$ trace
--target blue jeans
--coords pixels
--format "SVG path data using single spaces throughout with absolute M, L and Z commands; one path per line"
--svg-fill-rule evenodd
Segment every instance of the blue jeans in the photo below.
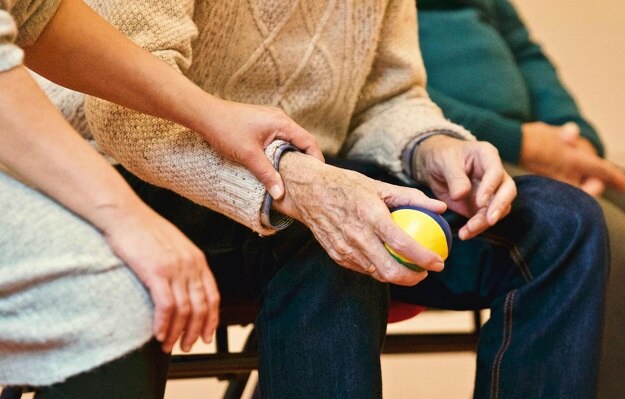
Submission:
M 519 195 L 509 216 L 480 237 L 464 242 L 457 239 L 457 231 L 465 219 L 452 213 L 445 214 L 454 232 L 453 247 L 444 272 L 434 273 L 416 287 L 390 286 L 338 266 L 332 261 L 304 226 L 297 223 L 273 236 L 263 239 L 244 227 L 165 190 L 149 186 L 125 172 L 126 177 L 146 202 L 175 223 L 205 251 L 225 301 L 235 296 L 260 301 L 261 309 L 256 325 L 259 342 L 259 376 L 261 397 L 269 398 L 381 398 L 380 354 L 385 334 L 389 297 L 442 309 L 491 309 L 491 316 L 479 338 L 475 398 L 591 398 L 595 396 L 608 258 L 608 243 L 602 213 L 593 199 L 572 187 L 539 177 L 522 177 L 517 179 Z M 383 180 L 394 180 L 373 167 L 355 164 L 356 169 Z

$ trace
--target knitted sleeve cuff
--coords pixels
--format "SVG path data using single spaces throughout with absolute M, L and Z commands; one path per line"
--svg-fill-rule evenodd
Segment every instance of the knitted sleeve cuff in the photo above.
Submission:
M 14 43 L 17 32 L 17 28 L 14 19 L 8 11 L 0 9 L 0 72 L 6 71 L 15 67 L 21 64 L 23 59 L 23 51 L 17 46 Z
M 413 180 L 417 180 L 413 168 L 413 164 L 415 153 L 419 144 L 431 137 L 438 135 L 444 135 L 460 139 L 461 140 L 466 140 L 466 137 L 454 131 L 442 130 L 432 131 L 421 135 L 415 138 L 406 145 L 401 155 L 401 160 L 404 173 Z
M 32 1 L 21 1 L 16 3 L 12 11 L 15 16 L 16 23 L 19 28 L 19 34 L 17 40 L 17 44 L 23 47 L 28 46 L 34 43 L 45 28 L 56 12 L 60 4 L 61 0 L 34 0 Z
M 281 230 L 291 225 L 293 221 L 293 219 L 278 212 L 272 209 L 273 198 L 267 192 L 265 195 L 261 210 L 260 220 L 263 226 L 266 227 L 277 230 Z M 299 149 L 291 144 L 287 143 L 282 143 L 275 151 L 273 158 L 273 164 L 276 170 L 279 170 L 279 165 L 282 155 L 291 151 L 299 151 Z

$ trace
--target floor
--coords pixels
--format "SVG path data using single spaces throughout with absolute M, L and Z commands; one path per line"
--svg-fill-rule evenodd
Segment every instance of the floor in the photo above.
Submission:
M 415 398 L 440 399 L 468 399 L 472 396 L 473 378 L 475 367 L 475 354 L 471 352 L 422 354 L 414 355 L 383 355 L 382 361 L 384 388 L 384 397 L 392 399 Z M 426 312 L 410 320 L 389 325 L 389 332 L 414 332 L 467 331 L 471 326 L 471 314 L 467 312 Z M 211 379 L 196 379 L 194 380 L 173 380 L 167 383 L 165 399 L 216 399 L 221 397 L 226 388 L 226 383 Z M 233 329 L 229 339 L 235 349 L 239 349 L 249 330 L 245 328 Z M 244 395 L 244 399 L 250 399 L 256 382 L 256 375 L 253 375 Z M 214 350 L 212 345 L 204 345 L 198 342 L 192 351 L 199 353 Z M 22 399 L 32 399 L 32 394 L 25 394 Z
M 446 354 L 392 355 L 383 355 L 382 360 L 384 389 L 384 397 L 394 399 L 413 398 L 442 399 L 468 399 L 472 396 L 473 378 L 475 367 L 475 354 L 470 352 Z M 389 325 L 389 332 L 432 331 L 453 331 L 468 330 L 471 325 L 471 314 L 462 312 L 427 312 L 408 321 Z M 214 399 L 221 398 L 227 383 L 209 379 L 177 380 L 168 382 L 165 399 Z M 248 330 L 240 329 L 230 335 L 231 342 L 241 344 Z M 243 398 L 250 399 L 256 377 L 252 380 L 247 388 Z M 194 351 L 212 350 L 196 344 Z

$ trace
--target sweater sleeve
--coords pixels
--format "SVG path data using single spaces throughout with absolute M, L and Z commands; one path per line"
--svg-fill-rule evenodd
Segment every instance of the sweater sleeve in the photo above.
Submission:
M 475 134 L 478 140 L 487 141 L 493 144 L 499 151 L 500 155 L 504 161 L 517 164 L 520 156 L 522 132 L 521 131 L 521 122 L 515 119 L 505 117 L 493 111 L 466 103 L 451 97 L 428 85 L 428 91 L 433 101 L 440 106 L 447 117 L 454 122 L 464 126 Z
M 23 60 L 23 52 L 19 46 L 27 46 L 34 43 L 56 11 L 60 3 L 60 0 L 20 0 L 16 1 L 0 0 L 0 72 L 8 70 L 22 64 Z
M 17 33 L 17 28 L 13 18 L 9 12 L 8 2 L 0 0 L 0 72 L 3 72 L 13 68 L 21 64 L 23 59 L 23 51 L 18 46 L 14 44 Z
M 215 151 L 196 133 L 180 125 L 142 114 L 96 98 L 88 97 L 85 102 L 85 110 L 90 127 L 99 147 L 139 177 L 152 184 L 169 189 L 197 203 L 221 213 L 261 234 L 271 234 L 278 228 L 264 226 L 261 221 L 262 206 L 265 199 L 265 190 L 261 183 L 246 169 L 227 160 Z M 126 0 L 96 0 L 91 3 L 99 13 L 138 44 L 161 59 L 177 71 L 184 74 L 192 62 L 191 42 L 198 32 L 192 20 L 193 1 L 163 0 L 142 1 L 140 6 L 130 8 Z M 283 142 L 277 141 L 266 148 L 266 155 L 273 160 L 275 151 Z
M 583 118 L 575 101 L 561 83 L 554 66 L 545 55 L 539 45 L 532 41 L 527 29 L 512 4 L 507 0 L 496 0 L 496 7 L 495 11 L 498 29 L 512 52 L 529 88 L 536 120 L 555 125 L 561 125 L 567 122 L 576 122 L 580 127 L 582 136 L 589 140 L 595 147 L 600 155 L 604 155 L 603 145 L 598 135 L 590 123 Z
M 446 120 L 441 110 L 430 99 L 425 88 L 425 70 L 421 56 L 417 35 L 417 24 L 415 4 L 413 0 L 391 0 L 387 6 L 380 35 L 376 58 L 360 96 L 351 125 L 351 132 L 342 151 L 350 158 L 369 160 L 381 165 L 400 178 L 405 180 L 409 179 L 402 166 L 402 152 L 407 145 L 422 135 L 440 132 L 462 138 L 472 138 L 471 134 L 465 129 Z

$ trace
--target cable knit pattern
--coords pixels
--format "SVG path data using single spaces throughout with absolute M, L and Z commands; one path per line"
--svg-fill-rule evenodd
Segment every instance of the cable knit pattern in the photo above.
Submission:
M 472 137 L 466 130 L 447 121 L 425 92 L 425 73 L 416 38 L 416 11 L 412 0 L 294 0 L 220 0 L 210 1 L 146 0 L 135 6 L 121 0 L 91 0 L 90 5 L 136 42 L 191 79 L 206 91 L 228 100 L 281 107 L 291 117 L 316 136 L 324 152 L 373 161 L 401 177 L 407 178 L 402 169 L 401 152 L 407 144 L 420 135 L 440 131 L 466 138 Z M 99 99 L 87 98 L 86 114 L 94 136 L 102 149 L 144 180 L 173 190 L 188 198 L 218 211 L 262 234 L 270 234 L 275 230 L 262 225 L 260 216 L 265 190 L 251 174 L 215 153 L 198 135 L 178 125 L 137 113 Z M 267 155 L 271 160 L 277 145 L 267 148 Z

